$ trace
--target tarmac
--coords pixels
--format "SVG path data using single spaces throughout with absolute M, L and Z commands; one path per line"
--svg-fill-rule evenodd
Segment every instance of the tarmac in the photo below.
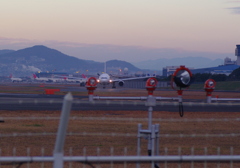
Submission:
M 57 111 L 61 110 L 64 98 L 64 96 L 62 95 L 28 94 L 0 94 L 0 110 L 7 110 L 12 111 L 21 110 L 42 111 L 49 110 Z M 88 100 L 88 96 L 74 96 L 74 98 L 72 106 L 72 110 L 83 111 L 87 111 L 91 110 L 98 111 L 147 111 L 149 107 L 146 103 L 146 100 L 101 100 L 95 100 L 91 102 Z M 240 103 L 236 102 L 228 103 L 230 102 L 220 102 L 206 103 L 201 101 L 187 100 L 183 100 L 183 108 L 184 112 L 239 112 L 240 107 Z M 156 105 L 152 106 L 153 110 L 161 112 L 162 111 L 175 112 L 179 112 L 179 105 L 178 101 L 157 101 Z
M 46 110 L 53 111 L 61 111 L 64 99 L 64 95 L 38 94 L 20 94 L 0 93 L 0 110 L 17 111 L 17 110 L 46 111 Z M 146 103 L 146 100 L 95 100 L 92 102 L 90 102 L 88 96 L 73 96 L 74 100 L 73 99 L 72 110 L 81 111 L 91 111 L 89 110 L 98 111 L 148 111 L 149 107 Z M 208 103 L 204 100 L 184 99 L 182 105 L 184 112 L 239 112 L 240 106 L 240 101 L 231 101 L 233 102 L 225 101 Z M 161 101 L 156 101 L 156 105 L 152 105 L 153 111 L 159 112 L 163 111 L 172 112 L 179 112 L 179 108 L 181 108 L 178 101 L 173 101 L 159 100 Z M 80 91 L 87 91 L 85 87 L 73 86 L 69 85 L 69 86 L 61 88 L 61 91 L 67 92 Z M 118 92 L 122 90 L 128 90 L 133 88 L 120 88 L 114 89 L 110 88 L 103 89 L 99 87 L 98 90 L 109 92 Z

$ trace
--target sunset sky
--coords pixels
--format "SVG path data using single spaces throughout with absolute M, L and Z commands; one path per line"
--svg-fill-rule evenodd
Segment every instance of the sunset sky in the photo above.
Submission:
M 224 53 L 232 53 L 236 44 L 240 44 L 240 0 L 20 0 L 6 0 L 1 2 L 0 9 L 0 49 L 20 49 L 37 44 L 55 46 L 60 50 L 60 45 L 66 47 L 85 47 L 92 44 L 96 45 L 131 46 L 149 48 L 164 48 L 193 51 Z M 70 51 L 64 50 L 70 53 Z

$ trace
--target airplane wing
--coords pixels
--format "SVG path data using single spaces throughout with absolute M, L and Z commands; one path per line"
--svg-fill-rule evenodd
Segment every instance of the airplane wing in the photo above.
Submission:
M 156 77 L 154 76 L 143 76 L 145 77 L 140 77 L 128 78 L 114 79 L 112 79 L 112 82 L 127 81 L 132 80 L 144 79 L 147 79 L 152 77 Z

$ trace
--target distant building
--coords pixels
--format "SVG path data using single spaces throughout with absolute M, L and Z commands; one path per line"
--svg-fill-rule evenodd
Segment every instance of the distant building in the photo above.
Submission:
M 240 45 L 236 45 L 235 54 L 236 57 L 237 55 L 237 59 L 236 61 L 232 61 L 231 58 L 227 57 L 224 60 L 224 65 L 220 65 L 216 67 L 202 68 L 199 69 L 189 68 L 193 74 L 199 73 L 203 73 L 220 74 L 224 74 L 228 76 L 228 75 L 232 73 L 232 71 L 240 67 Z M 179 66 L 168 66 L 164 68 L 163 69 L 163 73 L 162 75 L 166 77 L 174 73 L 175 71 Z
M 197 69 L 192 71 L 193 75 L 195 73 L 203 73 L 220 74 L 224 74 L 228 76 L 229 75 L 233 72 L 232 71 L 240 67 L 240 45 L 236 45 L 235 54 L 236 57 L 237 55 L 237 59 L 236 61 L 232 61 L 229 57 L 226 57 L 224 60 L 224 65 L 221 65 L 217 67 L 213 67 L 207 68 Z
M 177 68 L 179 68 L 179 66 L 167 66 L 163 68 L 162 72 L 162 76 L 165 76 L 166 77 L 174 73 Z
M 239 65 L 240 65 L 240 45 L 236 45 L 235 54 L 236 57 L 237 55 L 237 59 L 236 64 Z
M 176 70 L 176 69 L 180 67 L 181 66 L 167 66 L 163 68 L 162 72 L 162 76 L 167 77 L 173 74 Z M 193 69 L 195 68 L 192 68 L 186 67 L 192 70 Z
M 240 65 L 240 45 L 236 45 L 235 54 L 236 57 L 237 55 L 237 60 L 236 61 L 232 61 L 229 57 L 226 57 L 224 60 L 224 65 Z
M 232 73 L 232 71 L 240 67 L 239 65 L 220 65 L 222 66 L 214 67 L 204 68 L 192 70 L 190 71 L 194 74 L 199 73 L 203 73 L 218 74 L 224 74 L 228 76 L 228 75 Z
M 232 61 L 231 58 L 227 57 L 224 59 L 224 65 L 236 65 L 236 61 Z

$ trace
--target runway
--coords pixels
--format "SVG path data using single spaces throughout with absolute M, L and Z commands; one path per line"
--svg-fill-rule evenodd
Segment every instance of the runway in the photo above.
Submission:
M 47 95 L 25 94 L 0 94 L 0 110 L 5 110 L 14 111 L 19 110 L 19 111 L 23 110 L 38 111 L 60 111 L 62 107 L 64 95 Z M 145 105 L 145 101 L 137 101 L 133 100 L 129 101 L 117 100 L 113 101 L 107 100 L 96 100 L 92 102 L 88 102 L 88 96 L 74 96 L 74 98 L 72 106 L 72 110 L 81 111 L 91 111 L 89 110 L 98 111 L 147 111 L 149 107 Z M 239 112 L 240 103 L 235 102 L 235 103 L 224 102 L 210 103 L 206 103 L 200 100 L 196 101 L 197 100 L 184 100 L 183 104 L 184 112 Z M 153 106 L 153 111 L 158 111 L 179 112 L 179 103 L 176 101 L 157 101 L 155 106 Z

